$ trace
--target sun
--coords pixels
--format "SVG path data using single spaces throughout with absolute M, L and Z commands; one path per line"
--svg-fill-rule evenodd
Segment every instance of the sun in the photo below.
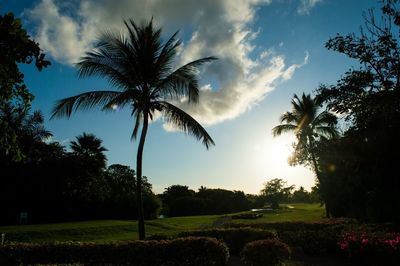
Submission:
M 272 140 L 266 148 L 265 155 L 266 163 L 269 164 L 274 167 L 288 167 L 289 165 L 288 160 L 292 153 L 293 148 L 291 142 L 284 138 L 277 138 Z
M 292 143 L 294 142 L 293 138 L 284 136 L 278 136 L 280 137 L 266 139 L 256 145 L 255 151 L 256 151 L 255 155 L 257 159 L 263 166 L 263 168 L 270 170 L 274 170 L 278 171 L 290 167 L 288 161 L 293 151 Z

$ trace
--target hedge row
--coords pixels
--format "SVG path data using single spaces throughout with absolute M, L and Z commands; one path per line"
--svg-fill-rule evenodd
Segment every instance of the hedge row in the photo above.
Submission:
M 152 265 L 174 266 L 187 265 L 198 265 L 202 266 L 211 265 L 219 266 L 226 265 L 229 255 L 227 247 L 221 242 L 211 238 L 199 237 L 190 237 L 186 238 L 178 238 L 173 240 L 151 241 L 135 241 L 104 243 L 90 243 L 68 242 L 48 244 L 12 244 L 0 246 L 0 265 L 21 265 L 44 264 L 72 264 L 77 263 L 85 265 L 133 265 L 137 266 Z
M 237 228 L 248 227 L 268 230 L 285 231 L 311 230 L 324 230 L 327 228 L 335 227 L 342 228 L 346 228 L 350 226 L 355 226 L 360 227 L 356 220 L 347 218 L 337 218 L 335 219 L 325 219 L 313 222 L 297 221 L 280 222 L 270 223 L 253 223 L 249 224 L 237 223 L 230 223 L 228 226 L 231 228 Z
M 272 239 L 276 238 L 276 233 L 270 230 L 257 229 L 251 228 L 226 228 L 222 229 L 212 229 L 191 231 L 183 232 L 178 235 L 181 237 L 195 236 L 200 237 L 211 237 L 216 238 L 224 242 L 228 247 L 230 253 L 236 255 L 240 253 L 240 252 L 247 243 L 257 240 Z

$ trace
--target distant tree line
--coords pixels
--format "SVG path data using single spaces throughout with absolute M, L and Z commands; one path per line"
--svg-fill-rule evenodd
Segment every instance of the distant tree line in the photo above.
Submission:
M 296 190 L 293 185 L 285 189 L 285 182 L 281 179 L 274 179 L 266 183 L 265 187 L 258 195 L 250 194 L 246 194 L 242 191 L 232 191 L 220 188 L 214 189 L 201 186 L 197 192 L 191 189 L 187 186 L 179 185 L 173 185 L 165 189 L 163 193 L 158 195 L 162 202 L 162 214 L 170 217 L 175 216 L 208 215 L 215 214 L 225 214 L 243 211 L 247 211 L 254 208 L 260 208 L 269 207 L 278 208 L 280 203 L 310 203 L 319 202 L 319 198 L 316 192 L 308 192 L 302 187 Z
M 93 219 L 136 219 L 138 213 L 134 211 L 137 203 L 135 171 L 128 166 L 116 164 L 106 167 L 105 149 L 102 145 L 102 141 L 93 135 L 84 133 L 78 136 L 75 141 L 70 141 L 69 150 L 57 142 L 50 142 L 44 141 L 52 135 L 43 127 L 43 118 L 40 112 L 29 113 L 16 110 L 9 106 L 0 110 L 0 119 L 8 124 L 17 134 L 16 142 L 24 158 L 15 161 L 12 155 L 2 150 L 0 154 L 1 173 L 0 184 L 1 189 L 0 196 L 1 224 L 9 224 L 20 223 L 20 213 L 27 213 L 28 223 L 50 222 Z M 146 177 L 143 177 L 143 199 L 146 218 L 157 218 L 160 203 Z

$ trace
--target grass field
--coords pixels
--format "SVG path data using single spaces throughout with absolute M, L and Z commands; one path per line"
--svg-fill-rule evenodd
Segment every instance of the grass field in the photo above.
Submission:
M 65 241 L 90 241 L 101 242 L 121 240 L 129 240 L 138 239 L 137 226 L 137 221 L 101 220 L 99 221 L 91 221 L 49 224 L 6 226 L 0 226 L 0 233 L 5 233 L 5 237 L 6 241 L 21 242 L 42 242 Z M 212 226 L 213 222 L 218 219 L 221 215 L 210 215 L 208 216 L 174 217 L 146 221 L 146 235 L 172 235 L 182 231 L 193 230 Z M 278 211 L 263 213 L 263 217 L 255 220 L 232 220 L 232 222 L 241 223 L 260 223 L 290 221 L 309 221 L 318 220 L 323 217 L 324 209 L 318 204 L 291 204 L 292 208 L 284 208 Z

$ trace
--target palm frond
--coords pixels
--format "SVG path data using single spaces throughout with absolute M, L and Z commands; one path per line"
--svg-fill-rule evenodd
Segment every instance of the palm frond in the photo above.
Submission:
M 330 125 L 335 125 L 337 122 L 337 116 L 332 113 L 325 111 L 317 115 L 317 117 L 315 118 L 313 123 L 317 125 L 325 124 Z
M 52 110 L 51 120 L 55 117 L 64 117 L 62 116 L 70 117 L 73 111 L 90 109 L 96 106 L 103 107 L 109 103 L 113 98 L 120 94 L 120 92 L 114 91 L 91 91 L 57 101 L 55 105 Z
M 205 63 L 213 61 L 218 59 L 212 56 L 199 59 L 191 62 L 179 68 L 169 75 L 162 80 L 153 94 L 159 94 L 165 97 L 175 98 L 185 96 L 187 96 L 189 102 L 197 102 L 199 94 L 198 83 L 197 75 L 199 70 L 199 67 Z
M 302 106 L 301 100 L 299 98 L 295 93 L 291 101 L 292 106 L 294 111 L 297 112 L 301 111 L 303 109 Z
M 124 107 L 128 104 L 132 104 L 133 102 L 137 102 L 141 100 L 143 98 L 142 95 L 141 91 L 140 91 L 136 89 L 131 89 L 121 92 L 109 101 L 102 109 L 104 111 L 114 110 L 115 106 L 119 108 L 123 108 Z
M 299 120 L 297 115 L 291 112 L 285 112 L 285 113 L 281 115 L 280 120 L 281 123 L 285 122 L 290 123 L 294 123 L 298 121 Z
M 272 129 L 273 136 L 278 136 L 282 134 L 282 133 L 291 132 L 295 132 L 297 128 L 297 126 L 292 124 L 282 124 L 277 126 Z
M 327 126 L 318 126 L 314 128 L 314 132 L 319 135 L 324 136 L 331 138 L 333 138 L 339 136 L 339 133 L 336 128 L 329 125 L 325 125 Z
M 123 36 L 118 35 L 108 32 L 104 32 L 96 44 L 94 50 L 86 53 L 76 65 L 78 69 L 78 73 L 79 77 L 97 76 L 104 77 L 113 85 L 119 88 L 126 89 L 131 87 L 135 87 L 138 83 L 136 69 L 135 64 L 132 64 L 131 59 L 135 57 L 129 48 L 129 45 Z
M 42 113 L 42 112 L 37 110 L 33 112 L 33 114 L 28 116 L 24 118 L 23 122 L 23 126 L 26 131 L 26 133 L 30 134 L 33 139 L 38 140 L 43 140 L 52 136 L 54 135 L 43 126 L 44 121 L 44 117 Z
M 171 71 L 173 60 L 177 53 L 177 48 L 181 45 L 181 41 L 180 40 L 176 38 L 178 31 L 173 34 L 163 46 L 163 47 L 157 59 L 156 65 L 157 71 L 158 73 L 162 75 L 164 73 L 170 73 Z M 164 77 L 158 77 L 158 79 L 162 79 Z
M 163 101 L 164 102 L 158 102 L 166 119 L 168 123 L 170 123 L 186 133 L 194 136 L 196 139 L 201 140 L 207 149 L 212 145 L 216 145 L 212 139 L 207 132 L 195 119 L 185 112 L 177 107 L 167 102 Z

